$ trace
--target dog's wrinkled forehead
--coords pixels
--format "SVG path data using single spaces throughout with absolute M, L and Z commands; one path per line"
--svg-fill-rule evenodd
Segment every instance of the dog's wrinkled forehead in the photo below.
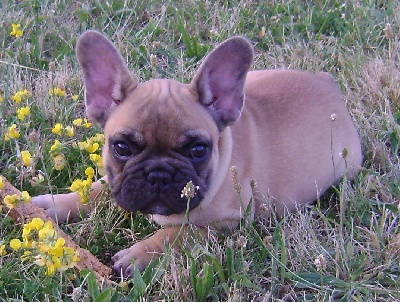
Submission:
M 161 148 L 169 148 L 179 144 L 184 139 L 186 134 L 195 133 L 209 133 L 211 139 L 215 139 L 218 133 L 218 130 L 212 118 L 204 107 L 197 102 L 196 97 L 188 88 L 188 85 L 171 80 L 155 79 L 138 85 L 136 89 L 116 108 L 109 118 L 105 126 L 105 132 L 107 136 L 112 136 L 122 132 L 135 132 L 141 135 L 148 145 L 154 144 Z

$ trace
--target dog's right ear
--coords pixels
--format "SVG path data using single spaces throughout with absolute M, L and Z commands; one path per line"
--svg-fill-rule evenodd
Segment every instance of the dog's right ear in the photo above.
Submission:
M 114 45 L 103 35 L 96 31 L 90 30 L 82 34 L 77 43 L 76 50 L 78 60 L 83 71 L 84 79 L 86 112 L 88 117 L 104 127 L 108 117 L 114 107 L 120 103 L 123 102 L 129 92 L 136 88 L 137 82 L 128 69 L 124 60 Z

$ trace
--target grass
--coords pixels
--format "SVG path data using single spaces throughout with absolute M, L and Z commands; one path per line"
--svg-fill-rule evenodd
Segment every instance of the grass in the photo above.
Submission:
M 56 122 L 68 127 L 77 117 L 84 117 L 82 81 L 73 50 L 79 34 L 88 29 L 99 29 L 113 39 L 137 77 L 143 81 L 155 77 L 166 77 L 188 82 L 205 54 L 218 43 L 233 35 L 244 35 L 255 45 L 254 69 L 285 68 L 331 72 L 337 80 L 361 137 L 365 157 L 363 170 L 352 185 L 345 182 L 329 191 L 316 205 L 278 220 L 273 216 L 241 227 L 228 234 L 216 234 L 210 231 L 208 240 L 194 240 L 182 254 L 168 253 L 141 274 L 137 272 L 132 280 L 115 280 L 108 284 L 99 284 L 90 272 L 69 271 L 46 277 L 44 269 L 31 262 L 21 262 L 20 255 L 9 248 L 8 241 L 21 235 L 21 229 L 7 217 L 7 209 L 3 207 L 0 216 L 0 246 L 5 243 L 7 255 L 0 256 L 0 300 L 15 301 L 274 301 L 400 301 L 399 153 L 400 141 L 400 5 L 398 1 L 382 0 L 318 1 L 283 0 L 261 1 L 196 1 L 122 0 L 75 2 L 62 0 L 48 1 L 3 1 L 0 5 L 0 94 L 4 100 L 0 103 L 0 171 L 18 188 L 32 194 L 67 192 L 74 178 L 83 178 L 86 167 L 94 165 L 87 152 L 74 146 L 101 131 L 95 125 L 88 129 L 75 128 L 75 136 L 57 135 L 51 132 Z M 83 223 L 63 226 L 82 246 L 88 248 L 104 262 L 109 263 L 111 254 L 151 233 L 157 228 L 140 215 L 124 213 L 105 196 L 105 202 Z M 60 140 L 65 162 L 62 170 L 54 169 L 56 155 L 49 152 L 55 139 Z M 6 141 L 4 136 L 14 122 L 21 133 L 19 138 Z M 11 100 L 12 95 L 26 88 L 31 93 L 18 104 Z M 24 34 L 17 38 L 10 35 L 11 23 L 20 23 Z M 22 150 L 30 151 L 33 164 L 28 167 L 23 165 L 20 156 Z M 17 108 L 30 106 L 30 114 L 23 122 L 17 118 Z M 65 96 L 50 96 L 48 90 L 57 87 L 64 88 Z

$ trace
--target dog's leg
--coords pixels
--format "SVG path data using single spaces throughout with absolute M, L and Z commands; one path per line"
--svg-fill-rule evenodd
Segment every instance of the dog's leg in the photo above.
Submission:
M 130 277 L 133 273 L 133 262 L 138 266 L 139 271 L 143 271 L 153 259 L 159 258 L 165 251 L 165 246 L 171 246 L 174 250 L 185 245 L 184 240 L 195 240 L 201 237 L 206 237 L 208 232 L 207 229 L 194 226 L 186 226 L 172 226 L 161 229 L 148 238 L 138 242 L 129 248 L 120 251 L 112 257 L 113 266 L 113 270 L 116 276 Z
M 47 215 L 55 220 L 60 222 L 73 221 L 78 219 L 80 214 L 87 214 L 91 210 L 92 206 L 90 203 L 92 201 L 99 195 L 103 188 L 103 184 L 107 182 L 107 176 L 104 176 L 99 180 L 93 183 L 90 190 L 89 195 L 89 199 L 90 199 L 89 204 L 83 204 L 80 200 L 79 195 L 75 192 L 63 194 L 58 194 L 54 195 L 50 194 L 40 195 L 32 198 L 31 201 L 32 203 L 41 208 L 45 209 Z

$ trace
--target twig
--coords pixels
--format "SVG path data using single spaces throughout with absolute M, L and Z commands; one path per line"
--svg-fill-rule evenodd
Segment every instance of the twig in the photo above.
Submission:
M 44 221 L 51 221 L 55 230 L 57 230 L 59 236 L 65 238 L 66 245 L 78 251 L 80 260 L 76 265 L 76 269 L 79 271 L 86 268 L 93 272 L 98 280 L 98 281 L 103 282 L 107 280 L 111 274 L 111 268 L 103 264 L 92 254 L 87 250 L 80 247 L 75 243 L 71 237 L 62 231 L 54 221 L 54 220 L 47 216 L 44 210 L 35 206 L 31 203 L 23 203 L 17 208 L 10 210 L 8 215 L 16 222 L 21 225 L 29 222 L 34 218 L 40 218 Z M 5 186 L 0 192 L 0 203 L 3 203 L 3 200 L 6 195 L 21 194 L 21 192 L 9 183 L 4 177 L 0 175 Z

